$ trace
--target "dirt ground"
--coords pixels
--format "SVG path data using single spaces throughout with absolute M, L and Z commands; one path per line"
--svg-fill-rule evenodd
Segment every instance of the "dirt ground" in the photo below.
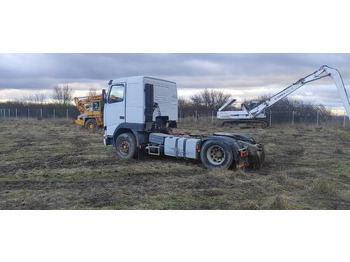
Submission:
M 147 157 L 142 160 L 127 161 L 118 158 L 113 147 L 103 146 L 102 130 L 90 132 L 77 126 L 73 120 L 7 120 L 0 122 L 0 210 L 23 209 L 187 209 L 346 209 L 350 209 L 350 130 L 342 128 L 305 126 L 279 126 L 263 129 L 222 128 L 219 124 L 197 123 L 183 121 L 178 129 L 208 135 L 218 131 L 231 132 L 243 132 L 251 135 L 259 142 L 265 144 L 266 154 L 266 165 L 259 171 L 240 170 L 235 172 L 231 170 L 210 171 L 206 169 L 200 162 L 163 157 Z

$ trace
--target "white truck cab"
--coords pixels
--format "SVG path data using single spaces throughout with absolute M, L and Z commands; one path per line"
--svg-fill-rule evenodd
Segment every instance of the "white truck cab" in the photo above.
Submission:
M 115 132 L 121 128 L 128 128 L 139 131 L 151 131 L 151 123 L 155 122 L 158 115 L 164 116 L 168 116 L 168 121 L 176 122 L 178 118 L 178 109 L 177 88 L 176 83 L 170 81 L 144 76 L 134 76 L 115 79 L 109 82 L 109 89 L 106 94 L 104 108 L 104 122 L 105 136 L 104 141 L 105 145 L 112 145 L 111 139 L 115 136 Z

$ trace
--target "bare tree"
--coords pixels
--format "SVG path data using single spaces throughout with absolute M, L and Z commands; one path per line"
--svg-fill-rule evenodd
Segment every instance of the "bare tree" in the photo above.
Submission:
M 188 102 L 185 98 L 181 97 L 178 97 L 178 106 L 180 109 L 185 107 L 186 106 Z
M 46 96 L 45 94 L 41 93 L 35 93 L 37 94 L 26 96 L 27 95 L 23 95 L 22 99 L 20 101 L 24 103 L 30 103 L 43 104 L 45 100 Z
M 43 104 L 46 98 L 46 95 L 43 93 L 36 93 L 33 97 L 34 102 L 39 104 Z
M 230 97 L 230 95 L 223 92 L 224 91 L 216 90 L 210 90 L 206 89 L 190 97 L 195 107 L 200 108 L 215 110 L 217 109 L 225 103 L 227 102 Z
M 204 104 L 204 102 L 202 96 L 199 94 L 195 94 L 189 99 L 191 99 L 194 107 L 198 108 L 203 106 Z
M 53 93 L 52 97 L 55 103 L 62 105 L 68 105 L 73 99 L 73 89 L 68 86 L 68 84 L 62 87 L 58 86 L 60 85 L 55 85 L 53 88 Z
M 88 96 L 93 96 L 97 95 L 97 93 L 96 89 L 91 87 L 89 90 Z
M 218 91 L 215 93 L 215 97 L 216 109 L 220 108 L 223 105 L 229 100 L 231 95 L 227 94 L 222 91 Z

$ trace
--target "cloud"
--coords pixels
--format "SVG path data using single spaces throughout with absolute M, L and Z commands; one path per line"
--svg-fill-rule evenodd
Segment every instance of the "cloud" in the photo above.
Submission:
M 265 94 L 273 94 L 277 92 L 318 69 L 321 65 L 326 64 L 338 69 L 341 73 L 345 84 L 350 82 L 350 54 L 211 54 L 126 54 L 61 54 L 0 54 L 0 90 L 19 90 L 36 92 L 42 90 L 50 90 L 54 84 L 70 84 L 75 90 L 82 92 L 92 87 L 99 89 L 107 86 L 108 80 L 126 76 L 139 75 L 145 75 L 168 79 L 177 82 L 180 94 L 188 94 L 197 90 L 207 88 L 225 90 L 242 99 Z M 308 88 L 307 92 L 312 92 L 312 95 L 303 94 L 305 97 L 333 105 L 334 83 L 329 79 L 321 81 L 314 86 L 324 86 L 320 88 Z M 6 92 L 6 98 L 11 100 L 11 92 Z

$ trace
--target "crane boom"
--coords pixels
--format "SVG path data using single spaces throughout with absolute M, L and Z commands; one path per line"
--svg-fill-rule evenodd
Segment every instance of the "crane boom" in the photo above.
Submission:
M 338 70 L 335 69 L 330 67 L 325 66 L 324 70 L 332 77 L 338 90 L 339 94 L 341 98 L 345 109 L 348 115 L 350 121 L 350 102 L 349 97 L 341 76 Z
M 323 65 L 320 69 L 309 75 L 305 77 L 300 79 L 295 83 L 273 96 L 270 99 L 266 100 L 255 108 L 250 111 L 253 116 L 257 115 L 263 111 L 267 107 L 271 106 L 280 100 L 291 94 L 302 86 L 313 81 L 329 76 L 332 77 L 338 90 L 340 96 L 349 118 L 350 120 L 350 102 L 343 82 L 339 71 L 333 68 Z

